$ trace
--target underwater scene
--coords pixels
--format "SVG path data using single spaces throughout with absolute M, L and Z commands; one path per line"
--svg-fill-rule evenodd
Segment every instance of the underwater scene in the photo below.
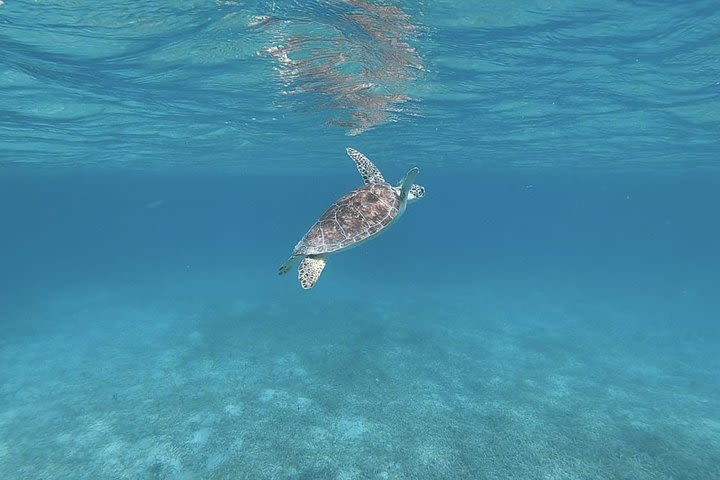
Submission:
M 152 0 L 105 2 L 82 0 L 0 0 L 0 479 L 580 480 L 720 480 L 720 23 L 720 3 L 715 1 L 593 0 Z

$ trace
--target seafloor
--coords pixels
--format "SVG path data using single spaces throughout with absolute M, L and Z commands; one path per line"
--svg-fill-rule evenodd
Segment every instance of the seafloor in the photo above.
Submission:
M 145 280 L 132 286 L 110 282 L 74 283 L 6 306 L 0 348 L 0 478 L 7 479 L 541 479 L 720 479 L 720 409 L 718 359 L 708 333 L 679 320 L 703 313 L 691 310 L 712 291 L 667 289 L 639 278 L 624 285 L 611 280 L 588 284 L 570 276 L 521 274 L 478 278 L 478 282 L 446 282 L 446 290 L 397 282 L 382 286 L 336 274 L 312 292 L 301 292 L 293 280 L 225 272 L 134 276 Z

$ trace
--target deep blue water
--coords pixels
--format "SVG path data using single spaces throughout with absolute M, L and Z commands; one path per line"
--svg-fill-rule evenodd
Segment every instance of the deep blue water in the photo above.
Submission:
M 720 42 L 716 34 L 720 8 L 715 2 L 373 2 L 360 0 L 295 2 L 36 2 L 8 0 L 0 6 L 0 472 L 1 478 L 336 479 L 720 479 L 720 209 Z M 363 184 L 344 147 L 365 152 L 394 184 L 414 165 L 427 192 L 385 235 L 332 257 L 315 288 L 303 292 L 294 272 L 278 277 L 277 270 L 308 227 L 337 197 Z

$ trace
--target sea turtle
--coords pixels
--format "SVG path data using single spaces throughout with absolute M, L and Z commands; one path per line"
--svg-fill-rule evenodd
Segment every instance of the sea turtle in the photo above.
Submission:
M 297 244 L 288 260 L 279 268 L 279 275 L 286 273 L 291 269 L 298 258 L 302 257 L 298 270 L 298 278 L 303 289 L 310 289 L 315 285 L 326 264 L 326 255 L 351 248 L 375 236 L 388 227 L 404 212 L 407 204 L 424 196 L 424 187 L 412 183 L 420 170 L 416 167 L 410 169 L 398 186 L 393 186 L 385 181 L 379 170 L 365 155 L 351 148 L 346 148 L 347 153 L 354 161 L 364 181 L 364 185 L 350 192 L 339 199 L 321 216 Z

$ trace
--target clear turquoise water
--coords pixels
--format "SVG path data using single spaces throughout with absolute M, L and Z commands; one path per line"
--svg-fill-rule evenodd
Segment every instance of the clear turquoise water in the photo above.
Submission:
M 714 2 L 490 2 L 242 1 L 44 2 L 5 0 L 0 13 L 0 477 L 11 479 L 63 478 L 272 479 L 720 479 L 720 254 L 720 113 L 720 7 Z M 333 200 L 361 183 L 344 150 L 347 145 L 365 152 L 393 182 L 416 164 L 428 195 L 378 240 L 331 258 L 316 288 L 302 292 L 293 274 L 279 278 L 275 273 L 301 235 Z

